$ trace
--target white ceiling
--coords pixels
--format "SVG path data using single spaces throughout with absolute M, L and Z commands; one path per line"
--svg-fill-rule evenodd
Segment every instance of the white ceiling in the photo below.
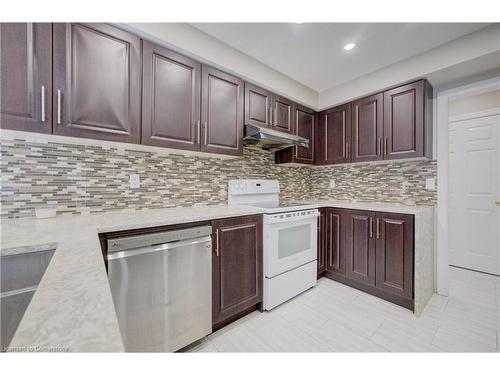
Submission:
M 397 62 L 416 55 L 488 26 L 490 24 L 472 23 L 288 23 L 192 23 L 191 25 L 318 92 L 328 89 Z M 357 47 L 350 51 L 344 51 L 343 46 L 350 42 L 356 43 Z

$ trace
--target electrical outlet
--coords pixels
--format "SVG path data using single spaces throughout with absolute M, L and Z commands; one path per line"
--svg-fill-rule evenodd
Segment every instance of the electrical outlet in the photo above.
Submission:
M 130 188 L 134 189 L 140 187 L 140 175 L 138 174 L 130 174 L 129 177 L 129 184 Z
M 425 186 L 426 190 L 435 190 L 435 179 L 433 178 L 427 178 L 425 182 Z
M 334 179 L 330 179 L 329 188 L 333 189 L 334 188 L 336 187 L 336 184 Z

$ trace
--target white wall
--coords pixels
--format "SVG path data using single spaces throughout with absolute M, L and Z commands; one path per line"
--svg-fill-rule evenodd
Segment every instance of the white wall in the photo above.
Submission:
M 304 85 L 279 72 L 241 52 L 197 29 L 185 23 L 130 23 L 128 24 L 118 24 L 118 26 L 140 35 L 143 37 L 209 64 L 213 66 L 218 67 L 279 94 L 292 99 L 313 109 L 318 109 L 318 93 Z

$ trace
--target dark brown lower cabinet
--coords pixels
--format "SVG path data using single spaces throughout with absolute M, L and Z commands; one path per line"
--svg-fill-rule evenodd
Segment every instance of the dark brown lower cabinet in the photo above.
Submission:
M 318 224 L 317 247 L 317 272 L 319 278 L 326 269 L 326 218 L 327 208 L 319 208 L 320 214 L 318 218 Z
M 414 215 L 333 208 L 322 208 L 326 213 L 326 228 L 322 232 L 318 244 L 323 240 L 326 251 L 326 270 L 321 275 L 348 285 L 407 308 L 413 310 L 414 223 Z
M 212 319 L 214 331 L 240 317 L 250 310 L 259 307 L 262 302 L 263 292 L 262 243 L 262 215 L 257 215 L 250 216 L 222 219 L 212 221 L 213 234 L 212 273 Z

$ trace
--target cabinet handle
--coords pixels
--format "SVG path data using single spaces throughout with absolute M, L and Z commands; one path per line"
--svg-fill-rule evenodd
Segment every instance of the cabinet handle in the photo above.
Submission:
M 45 122 L 45 87 L 43 84 L 41 87 L 41 122 Z
M 379 239 L 380 237 L 380 222 L 379 218 L 377 218 L 376 227 L 377 225 L 376 234 L 376 238 Z
M 346 142 L 346 159 L 350 158 L 349 157 L 349 144 L 350 143 Z
M 205 121 L 203 126 L 204 128 L 204 144 L 207 145 L 207 133 L 208 135 L 207 126 L 207 121 Z
M 200 131 L 201 133 L 200 124 L 200 120 L 197 120 L 196 127 L 197 127 L 196 131 L 197 129 L 197 144 L 200 144 Z
M 374 218 L 370 217 L 370 224 L 369 222 L 370 228 L 370 233 L 369 235 L 371 239 L 373 236 L 373 219 Z
M 219 257 L 219 229 L 216 230 L 215 252 L 217 257 Z
M 381 155 L 381 148 L 382 150 L 381 143 L 382 141 L 380 137 L 378 139 L 377 155 Z
M 388 145 L 388 140 L 387 136 L 383 138 L 385 138 L 384 150 L 384 154 L 387 155 Z
M 269 126 L 273 126 L 273 121 L 272 110 L 272 106 L 269 106 L 269 111 L 268 109 L 269 120 L 268 122 Z
M 57 124 L 61 124 L 61 97 L 62 95 L 61 90 L 57 90 Z

